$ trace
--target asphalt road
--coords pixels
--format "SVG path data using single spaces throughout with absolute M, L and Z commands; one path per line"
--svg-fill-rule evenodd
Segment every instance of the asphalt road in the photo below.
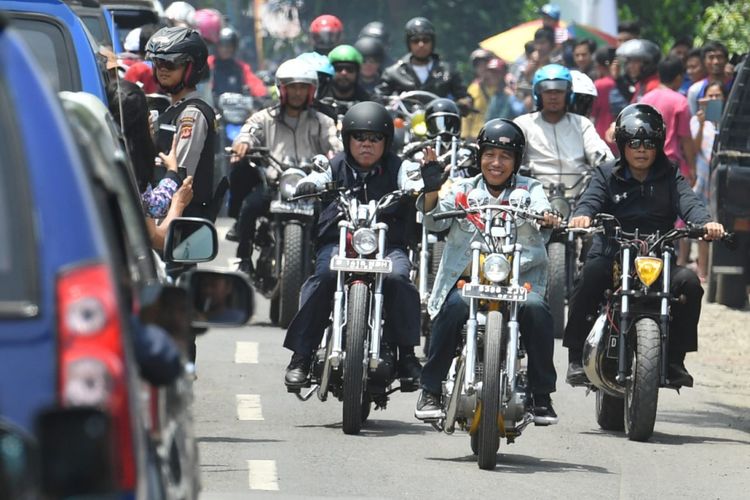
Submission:
M 623 434 L 601 431 L 594 420 L 594 396 L 564 384 L 566 351 L 557 343 L 555 356 L 559 382 L 553 398 L 561 423 L 550 427 L 528 427 L 512 446 L 502 442 L 496 470 L 480 471 L 470 449 L 468 434 L 458 431 L 450 437 L 413 418 L 417 393 L 393 394 L 386 411 L 373 411 L 360 436 L 345 436 L 341 429 L 341 404 L 335 400 L 322 403 L 315 397 L 304 403 L 285 391 L 283 376 L 290 354 L 282 346 L 284 331 L 268 324 L 268 303 L 262 300 L 249 327 L 211 330 L 198 341 L 195 417 L 202 467 L 203 499 L 276 498 L 492 498 L 750 498 L 750 395 L 701 382 L 699 368 L 695 387 L 681 392 L 661 390 L 655 432 L 649 443 L 629 442 Z M 225 263 L 234 249 L 224 242 L 217 264 Z M 690 356 L 686 364 L 691 371 L 698 362 Z

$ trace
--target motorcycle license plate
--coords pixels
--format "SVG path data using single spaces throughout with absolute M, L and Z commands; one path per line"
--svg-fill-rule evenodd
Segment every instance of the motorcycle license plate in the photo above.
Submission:
M 331 261 L 330 270 L 359 273 L 383 273 L 387 274 L 392 272 L 392 262 L 387 259 L 380 260 L 378 259 L 357 259 L 334 256 Z
M 512 301 L 527 301 L 527 289 L 522 287 L 504 286 L 466 283 L 463 288 L 463 293 L 464 297 L 489 300 Z
M 314 215 L 314 209 L 312 205 L 313 204 L 300 202 L 291 203 L 278 200 L 273 200 L 270 205 L 270 213 L 294 214 L 310 216 Z

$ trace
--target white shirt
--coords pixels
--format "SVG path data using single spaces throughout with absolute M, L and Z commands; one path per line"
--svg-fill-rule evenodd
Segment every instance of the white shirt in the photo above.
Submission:
M 411 65 L 415 73 L 423 85 L 426 82 L 428 78 L 433 65 L 432 60 L 426 65 L 417 65 L 412 63 Z

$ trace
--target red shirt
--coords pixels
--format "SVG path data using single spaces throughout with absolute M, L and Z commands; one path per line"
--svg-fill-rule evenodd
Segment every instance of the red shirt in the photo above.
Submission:
M 591 118 L 595 125 L 595 129 L 601 138 L 606 141 L 605 137 L 605 133 L 614 119 L 611 113 L 610 108 L 609 97 L 610 91 L 616 87 L 616 81 L 609 75 L 598 79 L 594 82 L 597 92 L 597 96 L 593 104 L 591 114 Z M 614 155 L 618 156 L 616 145 L 612 143 L 607 142 Z
M 148 94 L 160 92 L 160 88 L 154 76 L 152 67 L 147 63 L 142 61 L 132 64 L 126 72 L 124 76 L 125 79 L 134 83 L 141 85 L 144 93 Z

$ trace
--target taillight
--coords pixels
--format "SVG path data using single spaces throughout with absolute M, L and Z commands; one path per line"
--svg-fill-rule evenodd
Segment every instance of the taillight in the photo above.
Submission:
M 120 474 L 120 486 L 126 490 L 135 489 L 136 471 L 132 424 L 130 412 L 122 326 L 113 279 L 107 267 L 101 263 L 76 268 L 62 274 L 57 281 L 57 294 L 59 341 L 59 396 L 62 406 L 95 406 L 107 411 L 113 419 L 118 463 L 116 467 Z

